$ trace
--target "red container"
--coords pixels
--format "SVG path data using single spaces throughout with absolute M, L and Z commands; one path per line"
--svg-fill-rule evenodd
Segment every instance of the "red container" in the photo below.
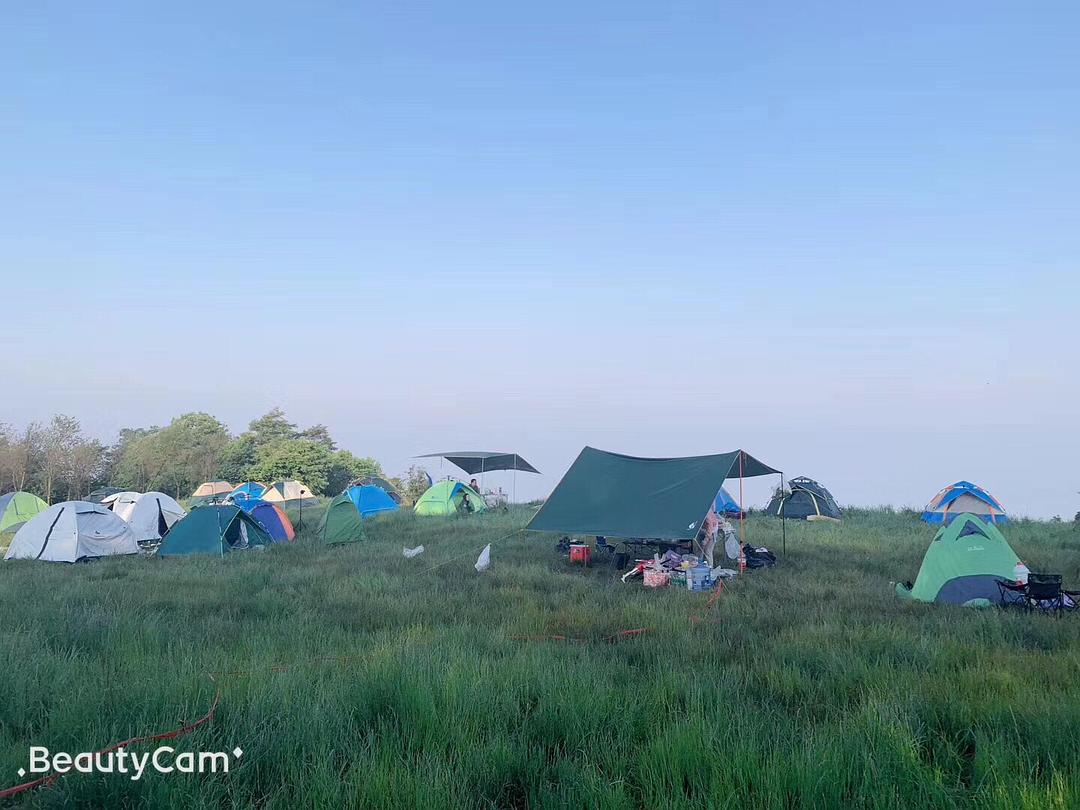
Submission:
M 570 554 L 569 558 L 571 563 L 580 563 L 586 565 L 591 561 L 591 547 L 584 544 L 572 544 L 569 549 Z

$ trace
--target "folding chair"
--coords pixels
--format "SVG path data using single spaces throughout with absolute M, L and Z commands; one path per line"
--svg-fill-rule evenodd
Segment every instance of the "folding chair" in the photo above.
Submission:
M 1006 580 L 998 580 L 998 585 L 1000 596 L 1000 602 L 1003 607 L 1027 607 L 1026 595 L 1027 593 L 1027 587 L 1021 584 L 1017 584 Z
M 1026 593 L 1026 602 L 1029 610 L 1039 609 L 1046 612 L 1055 611 L 1059 613 L 1064 610 L 1064 594 L 1062 590 L 1062 575 L 1030 573 Z

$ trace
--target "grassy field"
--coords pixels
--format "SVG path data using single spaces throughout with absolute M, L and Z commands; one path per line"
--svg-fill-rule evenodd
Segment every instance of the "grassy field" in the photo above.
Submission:
M 205 712 L 216 691 L 206 671 L 239 673 L 220 677 L 221 704 L 214 722 L 171 744 L 181 750 L 245 750 L 239 765 L 226 775 L 69 776 L 18 801 L 27 805 L 166 806 L 571 807 L 1079 807 L 1080 794 L 1080 615 L 1061 618 L 910 604 L 895 598 L 890 580 L 913 579 L 933 531 L 908 514 L 853 512 L 842 525 L 788 524 L 788 552 L 776 570 L 752 573 L 728 587 L 701 622 L 706 596 L 620 584 L 612 568 L 572 569 L 547 536 L 515 536 L 495 545 L 492 570 L 480 576 L 471 568 L 480 547 L 521 527 L 529 516 L 522 510 L 458 520 L 399 515 L 372 522 L 364 544 L 327 550 L 305 542 L 225 559 L 116 559 L 75 566 L 14 562 L 0 564 L 0 788 L 17 782 L 31 743 L 76 753 L 141 733 L 170 729 Z M 1080 532 L 1071 524 L 1019 523 L 1005 530 L 1012 545 L 1034 570 L 1051 570 L 1080 583 Z M 749 522 L 750 540 L 780 551 L 779 523 L 758 517 Z M 651 632 L 613 645 L 602 637 L 636 626 Z M 548 633 L 582 637 L 582 642 L 521 640 Z M 403 560 L 401 548 L 424 543 L 428 552 L 415 560 Z M 333 656 L 352 656 L 341 662 L 305 663 Z

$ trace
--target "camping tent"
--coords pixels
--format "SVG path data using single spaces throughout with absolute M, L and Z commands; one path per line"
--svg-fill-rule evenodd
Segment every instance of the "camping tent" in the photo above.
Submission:
M 415 514 L 429 516 L 438 515 L 453 515 L 466 510 L 464 505 L 467 498 L 473 512 L 482 512 L 486 510 L 486 505 L 481 495 L 464 483 L 450 479 L 438 482 L 428 489 L 418 500 L 414 507 Z
M 923 520 L 932 524 L 948 524 L 955 516 L 966 513 L 975 515 L 986 521 L 993 523 L 1002 523 L 1008 520 L 1004 507 L 984 489 L 968 481 L 960 481 L 941 490 L 927 505 L 922 515 Z
M 160 492 L 154 491 L 137 495 L 133 500 L 124 498 L 113 503 L 113 511 L 130 525 L 138 542 L 151 541 L 164 537 L 174 525 L 186 515 L 185 511 L 172 497 Z
M 96 503 L 100 503 L 109 496 L 124 491 L 120 488 L 107 486 L 95 489 L 89 493 L 85 499 L 86 502 Z
M 361 517 L 368 517 L 380 513 L 396 511 L 400 508 L 387 491 L 381 487 L 373 485 L 358 485 L 349 487 L 344 493 L 354 504 Z
M 0 549 L 6 549 L 9 545 L 15 534 L 27 521 L 48 508 L 47 504 L 37 496 L 31 493 L 23 491 L 16 491 L 0 495 Z
M 254 519 L 237 506 L 229 504 L 224 505 L 210 504 L 194 510 L 173 526 L 159 548 L 158 554 L 163 557 L 205 554 L 219 556 L 238 550 L 269 545 L 274 542 L 269 533 Z
M 740 450 L 723 454 L 678 458 L 640 458 L 585 447 L 526 528 L 530 530 L 627 538 L 690 540 L 695 538 L 702 522 L 727 477 L 753 477 L 780 473 Z
M 1011 581 L 1018 558 L 996 526 L 985 522 L 975 515 L 961 513 L 947 525 L 940 528 L 926 553 L 913 587 L 898 583 L 895 590 L 901 596 L 919 601 L 971 605 L 1001 602 L 1001 596 L 997 585 L 998 581 Z
M 116 512 L 118 504 L 128 504 L 129 506 L 135 502 L 141 493 L 136 491 L 124 490 L 116 490 L 101 498 L 98 502 Z M 124 519 L 124 514 L 120 514 L 121 518 Z
M 303 500 L 312 499 L 316 497 L 307 486 L 298 481 L 290 480 L 288 481 L 280 481 L 273 483 L 264 491 L 260 497 L 267 502 L 283 504 L 287 504 Z
M 384 478 L 379 476 L 370 475 L 361 477 L 350 484 L 350 488 L 357 486 L 374 486 L 382 488 L 386 493 L 396 504 L 400 505 L 402 500 L 394 485 Z
M 789 491 L 777 490 L 766 509 L 766 514 L 794 519 L 803 519 L 811 521 L 823 520 L 840 521 L 842 512 L 831 493 L 820 483 L 805 477 L 797 477 L 789 480 Z
M 138 553 L 139 549 L 135 536 L 128 524 L 104 506 L 83 501 L 67 501 L 49 507 L 26 522 L 16 533 L 4 559 L 32 559 L 61 562 L 69 562 L 111 555 Z
M 324 514 L 317 531 L 317 535 L 324 544 L 336 544 L 360 541 L 364 536 L 362 518 L 354 502 L 349 496 L 347 492 L 343 492 L 333 499 Z
M 235 487 L 229 496 L 235 500 L 244 499 L 256 499 L 260 498 L 267 488 L 263 483 L 250 481 L 241 484 Z
M 295 529 L 282 508 L 277 504 L 269 503 L 257 498 L 240 498 L 234 503 L 256 520 L 267 532 L 275 542 L 291 542 L 295 537 Z
M 223 496 L 229 494 L 234 488 L 231 483 L 223 481 L 217 481 L 215 482 L 206 482 L 200 485 L 191 495 L 191 499 L 198 499 L 209 498 L 215 496 Z
M 742 515 L 742 509 L 734 498 L 722 486 L 716 496 L 714 507 L 717 514 L 729 517 L 738 517 Z

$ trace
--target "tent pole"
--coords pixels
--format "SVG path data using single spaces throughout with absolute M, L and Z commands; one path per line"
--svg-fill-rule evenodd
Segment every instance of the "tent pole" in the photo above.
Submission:
M 782 535 L 783 553 L 786 558 L 786 514 L 782 507 L 783 505 L 783 495 L 785 484 L 785 480 L 784 473 L 781 471 L 780 475 L 781 479 L 781 506 L 780 510 L 782 519 Z

